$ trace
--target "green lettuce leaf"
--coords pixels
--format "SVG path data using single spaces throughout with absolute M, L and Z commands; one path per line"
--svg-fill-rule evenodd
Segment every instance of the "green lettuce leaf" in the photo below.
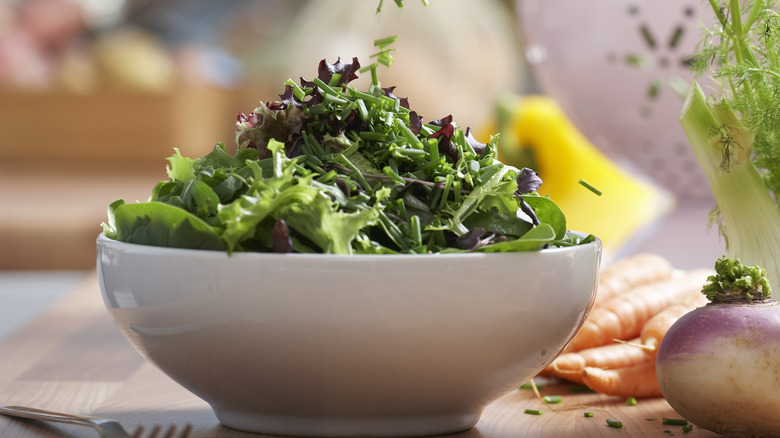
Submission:
M 145 203 L 124 204 L 124 202 L 112 204 L 113 208 L 109 226 L 115 231 L 114 237 L 118 240 L 126 242 L 147 245 L 193 249 L 224 250 L 225 246 L 220 238 L 217 230 L 196 216 L 181 208 L 160 202 L 153 201 Z

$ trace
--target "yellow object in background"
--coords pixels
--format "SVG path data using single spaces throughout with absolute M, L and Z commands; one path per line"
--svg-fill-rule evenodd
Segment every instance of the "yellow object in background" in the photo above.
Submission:
M 543 182 L 538 192 L 542 195 L 549 195 L 566 213 L 568 229 L 594 234 L 602 240 L 605 256 L 615 256 L 631 239 L 662 216 L 669 212 L 673 206 L 673 198 L 666 192 L 650 183 L 631 175 L 599 151 L 571 122 L 554 99 L 546 96 L 518 96 L 512 95 L 499 100 L 492 124 L 484 132 L 499 133 L 499 157 L 503 162 L 518 167 L 529 167 L 536 171 Z M 581 179 L 603 193 L 598 195 L 581 184 Z

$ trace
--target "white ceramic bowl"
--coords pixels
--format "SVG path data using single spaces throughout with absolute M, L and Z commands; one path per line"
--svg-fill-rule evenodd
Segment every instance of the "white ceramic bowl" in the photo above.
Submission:
M 240 253 L 229 256 L 223 252 L 165 248 L 123 243 L 100 236 L 97 241 L 99 279 L 105 303 L 125 337 L 141 354 L 177 382 L 210 404 L 219 420 L 228 427 L 258 433 L 301 436 L 413 436 L 441 434 L 469 429 L 476 423 L 485 407 L 546 367 L 573 337 L 590 309 L 595 292 L 601 253 L 601 241 L 579 246 L 523 253 L 427 255 L 325 255 Z

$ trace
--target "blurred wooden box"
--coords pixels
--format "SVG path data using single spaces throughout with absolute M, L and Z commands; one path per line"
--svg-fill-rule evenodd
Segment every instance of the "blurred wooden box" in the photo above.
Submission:
M 233 109 L 234 91 L 205 87 L 187 87 L 164 93 L 140 93 L 127 90 L 111 89 L 85 94 L 56 91 L 35 93 L 0 89 L 0 228 L 0 269 L 92 269 L 95 264 L 95 239 L 105 218 L 107 204 L 119 198 L 132 202 L 146 199 L 156 183 L 165 177 L 166 159 L 178 148 L 186 155 L 196 157 L 208 153 L 219 140 L 232 147 L 235 118 L 239 110 Z
M 7 162 L 30 160 L 61 161 L 76 161 L 84 163 L 97 163 L 121 160 L 125 166 L 146 165 L 152 162 L 163 163 L 161 160 L 171 155 L 174 147 L 179 147 L 184 155 L 199 156 L 211 150 L 218 140 L 232 145 L 235 114 L 227 110 L 232 95 L 227 91 L 208 87 L 191 87 L 164 93 L 138 92 L 116 89 L 107 89 L 87 94 L 58 91 L 36 93 L 10 90 L 0 91 L 0 161 Z

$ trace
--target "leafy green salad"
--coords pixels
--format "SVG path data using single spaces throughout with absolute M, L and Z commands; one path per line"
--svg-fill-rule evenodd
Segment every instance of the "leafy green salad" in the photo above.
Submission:
M 287 82 L 279 100 L 261 103 L 252 113 L 238 115 L 235 153 L 230 153 L 224 143 L 218 143 L 210 154 L 197 159 L 182 156 L 178 150 L 168 160 L 168 178 L 155 186 L 148 202 L 127 204 L 122 199 L 110 204 L 104 235 L 120 241 L 155 246 L 246 252 L 282 252 L 348 254 L 412 254 L 477 251 L 498 252 L 539 250 L 546 247 L 578 245 L 595 239 L 567 232 L 565 215 L 551 199 L 536 193 L 542 181 L 533 170 L 509 166 L 497 160 L 497 136 L 484 145 L 475 139 L 469 129 L 462 130 L 450 116 L 427 122 L 411 108 L 407 99 L 394 96 L 394 87 L 382 88 L 377 77 L 377 61 L 362 70 L 356 57 L 349 63 L 320 61 L 316 79 Z M 363 71 L 370 71 L 371 83 L 364 92 L 349 84 Z M 388 64 L 388 51 L 378 53 L 378 62 Z M 377 41 L 380 48 L 390 42 Z

